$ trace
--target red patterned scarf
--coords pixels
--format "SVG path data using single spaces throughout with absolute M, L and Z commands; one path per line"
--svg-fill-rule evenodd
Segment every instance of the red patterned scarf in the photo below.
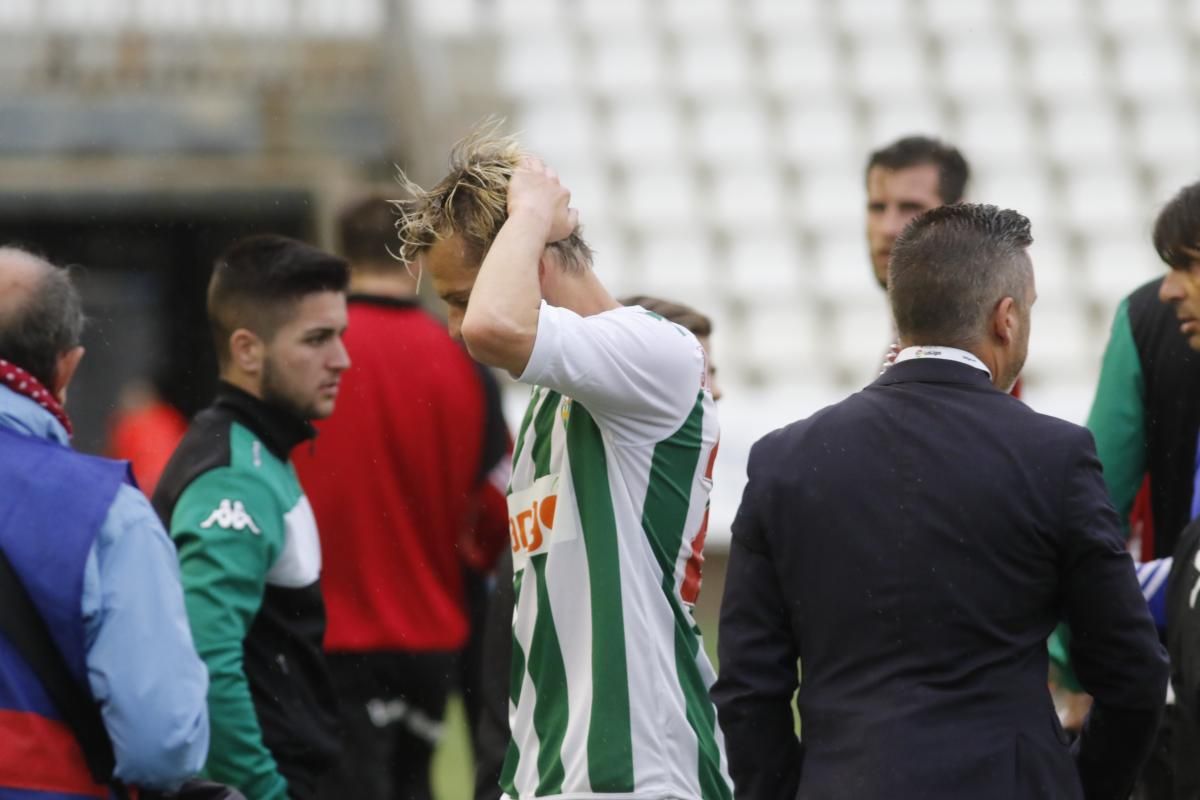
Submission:
M 70 436 L 73 431 L 71 423 L 63 407 L 53 395 L 35 378 L 24 369 L 0 357 L 0 384 L 32 400 L 53 415 L 63 426 Z

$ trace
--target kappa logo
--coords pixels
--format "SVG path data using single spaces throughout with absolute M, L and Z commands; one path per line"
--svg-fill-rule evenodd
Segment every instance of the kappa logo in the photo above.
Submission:
M 205 529 L 211 528 L 215 525 L 223 529 L 241 531 L 248 528 L 255 534 L 261 534 L 261 530 L 257 527 L 252 518 L 245 509 L 241 500 L 235 500 L 223 499 L 218 506 L 200 526 Z

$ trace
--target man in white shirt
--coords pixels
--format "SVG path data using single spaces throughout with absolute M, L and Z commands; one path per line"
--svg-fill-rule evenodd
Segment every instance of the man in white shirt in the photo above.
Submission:
M 591 252 L 578 233 L 578 217 L 553 171 L 521 153 L 516 143 L 483 129 L 454 147 L 450 174 L 428 192 L 409 184 L 414 199 L 403 206 L 402 257 L 430 270 L 437 293 L 448 302 L 451 332 L 462 337 L 475 359 L 502 368 L 533 387 L 529 408 L 518 432 L 508 496 L 515 593 L 510 719 L 513 737 L 499 783 L 507 797 L 588 798 L 621 797 L 732 798 L 723 741 L 707 691 L 715 678 L 690 611 L 699 589 L 701 556 L 718 430 L 704 351 L 692 333 L 640 307 L 621 307 L 591 270 Z

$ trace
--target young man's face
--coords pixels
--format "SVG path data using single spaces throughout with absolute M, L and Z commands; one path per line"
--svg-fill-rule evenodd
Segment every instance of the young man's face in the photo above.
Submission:
M 909 222 L 924 211 L 943 205 L 940 193 L 938 167 L 932 163 L 892 170 L 881 166 L 873 166 L 867 174 L 867 206 L 866 229 L 870 254 L 875 275 L 880 286 L 886 288 L 888 263 L 895 240 Z
M 470 251 L 457 233 L 437 242 L 421 256 L 423 268 L 429 270 L 435 292 L 447 305 L 448 325 L 450 336 L 456 340 L 461 340 L 461 325 L 480 266 L 471 256 Z
M 345 295 L 340 292 L 327 291 L 309 294 L 294 303 L 290 318 L 277 329 L 265 348 L 261 392 L 263 400 L 287 410 L 300 419 L 308 420 L 326 418 L 333 412 L 341 374 L 351 365 L 342 337 L 348 325 Z
M 1193 350 L 1200 351 L 1200 249 L 1185 249 L 1184 253 L 1188 255 L 1190 260 L 1185 267 L 1171 269 L 1163 280 L 1159 293 L 1159 300 L 1172 306 L 1180 323 L 1179 330 Z
M 707 368 L 707 379 L 714 401 L 720 400 L 723 395 L 718 381 L 717 370 L 713 360 L 713 353 L 711 341 L 709 336 L 696 336 L 705 352 Z

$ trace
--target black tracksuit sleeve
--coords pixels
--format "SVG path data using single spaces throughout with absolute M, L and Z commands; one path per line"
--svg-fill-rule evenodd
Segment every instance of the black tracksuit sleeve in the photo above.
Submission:
M 725 738 L 729 769 L 738 800 L 777 800 L 794 796 L 799 784 L 802 747 L 796 736 L 791 702 L 798 685 L 797 652 L 780 583 L 760 519 L 763 511 L 762 482 L 756 480 L 755 455 L 752 451 L 749 481 L 733 525 L 733 535 L 721 612 L 718 642 L 720 675 L 711 692 Z

